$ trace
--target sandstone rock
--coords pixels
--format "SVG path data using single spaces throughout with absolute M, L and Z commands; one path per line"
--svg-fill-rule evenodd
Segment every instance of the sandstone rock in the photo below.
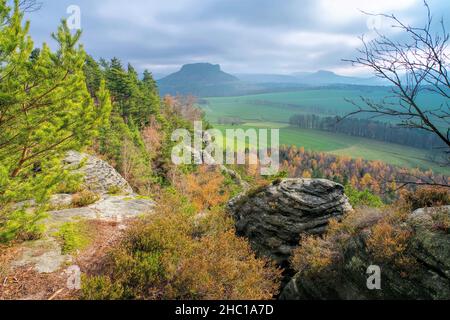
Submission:
M 127 181 L 111 166 L 106 162 L 91 155 L 70 151 L 67 155 L 64 161 L 69 167 L 78 168 L 83 163 L 85 164 L 79 169 L 84 175 L 84 181 L 86 186 L 91 190 L 97 193 L 103 194 L 107 194 L 111 188 L 120 188 L 124 194 L 133 194 L 133 190 Z
M 271 258 L 281 265 L 287 264 L 292 250 L 298 246 L 301 234 L 320 234 L 325 231 L 330 218 L 339 217 L 348 211 L 352 209 L 344 192 L 344 186 L 324 179 L 285 179 L 276 183 L 242 195 L 230 201 L 228 208 L 234 217 L 238 234 L 248 237 L 253 248 L 257 253 Z
M 121 221 L 126 219 L 139 217 L 141 215 L 151 213 L 155 204 L 153 200 L 135 196 L 104 196 L 101 200 L 91 205 L 81 208 L 74 208 L 49 212 L 50 220 L 53 222 L 69 222 L 78 219 L 116 221 Z
M 75 152 L 69 152 L 65 160 L 68 166 L 80 171 L 84 174 L 84 183 L 86 187 L 100 195 L 100 200 L 93 204 L 86 207 L 57 210 L 48 212 L 48 218 L 42 222 L 47 228 L 46 233 L 42 239 L 35 241 L 24 243 L 21 248 L 21 253 L 11 264 L 12 268 L 31 266 L 39 273 L 54 273 L 73 260 L 71 256 L 62 254 L 60 244 L 55 238 L 55 233 L 61 225 L 67 222 L 77 222 L 81 220 L 98 220 L 118 222 L 118 228 L 124 228 L 123 221 L 129 219 L 138 217 L 142 215 L 151 213 L 155 204 L 153 200 L 135 195 L 128 182 L 121 177 L 119 173 L 107 163 L 92 156 Z M 52 208 L 61 208 L 70 207 L 72 203 L 72 195 L 64 194 L 53 195 L 50 202 Z M 123 195 L 112 196 L 107 194 L 112 188 L 117 189 L 117 187 L 122 190 Z M 18 204 L 32 208 L 34 204 L 33 200 Z
M 120 223 L 126 219 L 135 218 L 145 214 L 151 214 L 155 204 L 152 200 L 134 196 L 104 196 L 100 201 L 89 206 L 81 208 L 73 208 L 48 212 L 48 218 L 43 222 L 47 228 L 47 232 L 42 239 L 25 243 L 22 246 L 21 254 L 10 264 L 12 268 L 28 266 L 32 266 L 37 273 L 52 273 L 57 271 L 66 264 L 73 260 L 72 256 L 62 254 L 61 247 L 54 235 L 58 230 L 61 225 L 67 222 L 78 222 L 82 220 L 95 220 L 112 221 Z
M 367 268 L 374 263 L 367 250 L 366 241 L 367 233 L 361 232 L 347 243 L 343 249 L 343 265 L 327 273 L 313 276 L 303 273 L 297 273 L 284 289 L 280 298 L 290 300 L 329 299 L 340 299 L 344 300 L 353 299 L 382 299 L 419 299 L 424 300 L 435 299 L 446 300 L 450 299 L 450 234 L 448 230 L 440 230 L 436 228 L 437 214 L 441 215 L 440 218 L 447 216 L 450 220 L 450 207 L 419 209 L 413 213 L 407 222 L 412 231 L 412 236 L 409 242 L 407 253 L 412 260 L 410 269 L 404 274 L 390 263 L 381 264 L 381 290 L 369 290 L 367 286 Z
M 31 242 L 25 243 L 22 249 L 22 253 L 17 260 L 13 261 L 11 265 L 13 268 L 20 267 L 24 267 L 30 265 L 32 265 L 35 271 L 39 273 L 52 273 L 56 271 L 64 264 L 72 261 L 72 257 L 69 255 L 63 255 L 61 252 L 61 247 L 55 239 L 51 237 Z

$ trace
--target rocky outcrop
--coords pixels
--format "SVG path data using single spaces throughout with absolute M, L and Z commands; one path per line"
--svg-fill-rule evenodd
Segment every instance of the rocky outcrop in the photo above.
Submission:
M 106 162 L 100 159 L 90 155 L 73 151 L 70 151 L 64 160 L 68 167 L 73 168 L 82 173 L 84 177 L 84 183 L 89 189 L 97 193 L 104 194 L 109 193 L 111 189 L 115 189 L 119 188 L 124 194 L 132 194 L 133 190 L 127 181 L 111 166 Z
M 72 262 L 73 257 L 67 254 L 63 254 L 59 243 L 54 235 L 64 223 L 91 220 L 114 222 L 119 229 L 125 228 L 124 221 L 128 219 L 136 218 L 142 215 L 152 213 L 155 203 L 151 199 L 134 194 L 132 189 L 126 180 L 112 167 L 107 163 L 93 156 L 70 151 L 65 160 L 66 165 L 83 174 L 85 187 L 99 194 L 99 200 L 89 206 L 78 208 L 71 208 L 73 194 L 60 194 L 52 196 L 50 203 L 52 208 L 65 208 L 51 211 L 47 213 L 47 218 L 42 222 L 46 228 L 46 232 L 40 240 L 23 243 L 20 253 L 11 264 L 11 268 L 30 266 L 38 273 L 52 273 L 57 271 L 63 266 Z M 109 195 L 111 189 L 121 190 L 121 195 Z M 21 205 L 33 206 L 33 201 L 29 201 Z
M 348 211 L 352 210 L 347 198 L 344 193 L 344 186 L 327 180 L 319 179 L 286 179 L 258 189 L 248 192 L 230 201 L 228 208 L 235 219 L 238 234 L 248 238 L 253 248 L 258 254 L 270 257 L 281 265 L 286 265 L 293 249 L 298 246 L 301 234 L 320 234 L 324 232 L 331 218 L 338 218 Z
M 318 274 L 310 275 L 306 270 L 295 275 L 282 292 L 281 299 L 296 300 L 323 299 L 370 299 L 421 299 L 425 300 L 434 299 L 450 299 L 450 235 L 448 227 L 450 220 L 450 207 L 420 209 L 414 212 L 405 223 L 412 232 L 405 255 L 408 259 L 408 267 L 399 268 L 388 262 L 383 263 L 379 262 L 375 263 L 367 248 L 367 230 L 362 230 L 357 236 L 350 239 L 343 247 L 342 263 L 325 272 Z M 369 289 L 367 285 L 368 276 L 367 271 L 368 267 L 375 264 L 379 265 L 381 271 L 380 275 L 381 289 Z
M 34 270 L 39 273 L 52 273 L 56 271 L 64 265 L 72 262 L 73 258 L 71 255 L 63 254 L 60 245 L 54 236 L 62 224 L 70 222 L 74 222 L 94 220 L 112 222 L 116 223 L 118 228 L 124 228 L 124 222 L 128 219 L 136 218 L 142 215 L 151 213 L 155 205 L 153 201 L 146 198 L 135 196 L 109 196 L 105 195 L 102 199 L 95 203 L 86 207 L 80 208 L 72 208 L 48 212 L 48 218 L 43 222 L 47 228 L 46 233 L 41 239 L 24 244 L 21 253 L 18 257 L 12 264 L 12 268 L 32 265 Z

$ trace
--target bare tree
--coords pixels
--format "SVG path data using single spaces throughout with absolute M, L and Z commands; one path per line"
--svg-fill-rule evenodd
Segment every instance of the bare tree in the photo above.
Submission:
M 445 27 L 443 19 L 439 21 L 439 27 L 435 29 L 434 20 L 428 3 L 424 1 L 426 12 L 426 24 L 422 27 L 415 27 L 403 22 L 394 15 L 364 13 L 368 15 L 381 17 L 391 22 L 393 27 L 402 31 L 399 39 L 391 38 L 375 30 L 377 37 L 373 40 L 367 41 L 362 37 L 362 49 L 357 50 L 360 55 L 356 59 L 344 60 L 358 66 L 367 67 L 373 71 L 376 76 L 390 83 L 390 95 L 379 101 L 365 97 L 361 97 L 361 102 L 349 101 L 358 109 L 343 118 L 350 117 L 360 113 L 369 114 L 370 118 L 387 117 L 393 119 L 400 127 L 413 128 L 430 132 L 442 141 L 441 151 L 445 154 L 443 166 L 450 166 L 450 76 L 448 70 L 450 66 L 450 57 L 449 44 L 450 36 Z M 426 185 L 449 187 L 449 178 L 445 176 L 431 176 L 427 179 L 419 179 L 411 173 L 405 173 L 394 182 L 400 183 L 401 187 L 413 185 L 417 186 Z M 439 105 L 431 105 L 431 100 L 424 101 L 419 99 L 420 94 L 428 92 L 441 97 Z
M 37 0 L 19 0 L 18 5 L 21 12 L 26 13 L 34 12 L 40 10 L 42 7 L 42 2 L 41 2 Z M 10 16 L 4 18 L 6 19 L 1 24 L 0 22 L 0 27 L 4 26 L 9 23 L 10 19 Z
M 42 2 L 35 0 L 20 0 L 19 2 L 19 6 L 23 12 L 33 12 L 41 9 L 42 5 Z
M 414 27 L 403 22 L 394 15 L 364 13 L 369 15 L 382 17 L 393 23 L 392 27 L 402 30 L 402 39 L 407 35 L 407 40 L 398 40 L 392 39 L 378 31 L 376 39 L 368 42 L 362 37 L 363 48 L 359 50 L 360 56 L 352 60 L 344 60 L 358 66 L 368 67 L 374 72 L 376 76 L 387 81 L 391 86 L 391 95 L 380 101 L 361 97 L 362 104 L 351 101 L 358 109 L 345 117 L 349 117 L 361 113 L 371 114 L 371 118 L 382 117 L 391 117 L 395 119 L 400 127 L 415 128 L 434 133 L 442 142 L 442 149 L 447 155 L 446 165 L 449 165 L 450 145 L 450 76 L 448 71 L 450 64 L 449 47 L 448 47 L 450 36 L 445 27 L 443 19 L 437 31 L 433 30 L 434 23 L 428 3 L 423 1 L 427 12 L 427 21 L 423 27 Z M 420 94 L 426 91 L 431 92 L 442 97 L 442 102 L 438 105 L 430 105 L 430 101 L 423 102 L 418 99 Z

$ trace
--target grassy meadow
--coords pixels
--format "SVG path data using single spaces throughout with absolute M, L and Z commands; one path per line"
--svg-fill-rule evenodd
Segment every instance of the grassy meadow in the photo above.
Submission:
M 235 97 L 207 98 L 207 104 L 201 105 L 205 112 L 207 119 L 217 128 L 224 132 L 228 128 L 240 128 L 244 129 L 255 128 L 280 128 L 280 144 L 303 147 L 307 150 L 326 152 L 332 154 L 349 156 L 353 158 L 362 158 L 368 160 L 379 160 L 400 167 L 430 169 L 437 173 L 450 175 L 450 168 L 442 167 L 428 159 L 428 151 L 420 149 L 363 138 L 314 130 L 300 129 L 289 126 L 288 121 L 291 116 L 300 113 L 315 114 L 327 116 L 334 115 L 343 115 L 352 110 L 353 106 L 344 99 L 358 99 L 360 95 L 368 96 L 374 99 L 382 99 L 386 94 L 386 88 L 364 88 L 360 89 L 313 89 L 293 92 L 275 93 Z M 218 124 L 219 118 L 230 117 L 240 118 L 244 123 L 238 126 Z

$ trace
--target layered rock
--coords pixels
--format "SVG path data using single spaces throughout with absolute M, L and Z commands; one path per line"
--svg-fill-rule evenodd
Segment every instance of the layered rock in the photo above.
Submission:
M 298 246 L 301 234 L 320 234 L 324 232 L 331 218 L 339 218 L 346 212 L 352 210 L 348 200 L 344 193 L 344 186 L 327 180 L 319 179 L 286 179 L 265 187 L 251 191 L 230 201 L 228 208 L 235 219 L 238 234 L 248 238 L 253 248 L 258 254 L 270 257 L 281 265 L 286 265 L 293 249 Z
M 415 211 L 405 223 L 410 228 L 412 235 L 408 242 L 406 254 L 410 260 L 408 269 L 399 270 L 394 264 L 388 262 L 381 264 L 379 261 L 381 286 L 380 290 L 369 289 L 367 285 L 368 276 L 367 268 L 375 263 L 367 248 L 367 233 L 364 229 L 355 237 L 349 240 L 343 247 L 343 261 L 339 265 L 319 274 L 309 275 L 306 270 L 295 275 L 282 292 L 281 299 L 296 300 L 323 299 L 414 299 L 450 299 L 450 233 L 447 225 L 450 220 L 450 207 L 440 207 L 442 208 L 422 209 Z M 439 225 L 439 221 L 443 222 L 447 229 Z

